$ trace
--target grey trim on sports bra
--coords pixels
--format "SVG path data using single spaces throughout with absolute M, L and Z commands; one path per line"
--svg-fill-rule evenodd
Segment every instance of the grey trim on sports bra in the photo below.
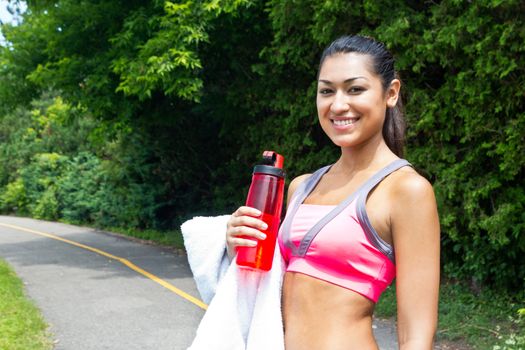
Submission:
M 403 159 L 400 159 L 395 161 L 371 178 L 360 190 L 360 194 L 357 200 L 356 206 L 356 210 L 359 222 L 363 224 L 365 233 L 370 242 L 381 252 L 387 256 L 395 264 L 395 255 L 393 247 L 382 239 L 372 225 L 366 211 L 366 201 L 371 190 L 377 186 L 381 181 L 393 172 L 405 166 L 410 166 L 409 162 Z
M 373 245 L 395 263 L 393 247 L 384 241 L 372 226 L 366 212 L 366 200 L 370 191 L 375 187 L 388 175 L 402 167 L 409 165 L 411 164 L 402 158 L 391 163 L 379 171 L 370 178 L 353 193 L 321 219 L 307 232 L 301 241 L 298 248 L 290 241 L 290 231 L 292 221 L 299 207 L 316 186 L 322 177 L 331 167 L 331 164 L 318 170 L 302 183 L 296 191 L 292 199 L 289 210 L 283 223 L 282 231 L 284 244 L 290 249 L 293 256 L 304 257 L 313 240 L 323 227 L 340 213 L 357 198 L 356 208 L 359 221 L 363 223 L 367 237 Z
M 297 255 L 298 249 L 291 241 L 290 236 L 291 228 L 291 224 L 296 213 L 300 206 L 306 198 L 312 191 L 325 173 L 330 169 L 332 165 L 328 165 L 315 171 L 310 177 L 300 184 L 294 193 L 289 206 L 284 220 L 281 229 L 284 244 L 290 249 L 293 255 Z

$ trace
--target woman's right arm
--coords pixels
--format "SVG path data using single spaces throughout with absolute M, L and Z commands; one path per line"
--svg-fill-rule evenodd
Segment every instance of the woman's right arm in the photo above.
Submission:
M 257 209 L 245 206 L 240 206 L 233 214 L 227 223 L 226 238 L 226 246 L 228 255 L 232 260 L 236 253 L 236 247 L 243 246 L 253 247 L 257 244 L 257 240 L 265 239 L 266 235 L 259 230 L 266 230 L 266 223 L 260 219 L 262 213 Z M 307 178 L 311 175 L 309 173 L 295 178 L 291 182 L 288 188 L 287 203 L 288 204 L 298 186 Z

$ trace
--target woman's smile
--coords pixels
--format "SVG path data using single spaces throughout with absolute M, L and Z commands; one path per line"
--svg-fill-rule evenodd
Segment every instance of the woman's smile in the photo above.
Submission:
M 358 122 L 360 118 L 358 117 L 353 117 L 349 118 L 336 118 L 330 119 L 333 126 L 336 130 L 339 130 L 346 131 L 352 128 L 356 122 Z

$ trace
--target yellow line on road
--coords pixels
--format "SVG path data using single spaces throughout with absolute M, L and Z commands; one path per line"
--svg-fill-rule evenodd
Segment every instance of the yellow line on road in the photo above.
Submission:
M 150 279 L 192 303 L 205 310 L 207 309 L 207 305 L 201 301 L 160 278 L 137 266 L 128 260 L 111 254 L 96 248 L 63 238 L 52 234 L 34 230 L 19 226 L 2 223 L 0 225 L 6 227 L 35 234 L 63 242 L 83 249 L 88 250 L 111 259 L 118 261 L 138 273 Z

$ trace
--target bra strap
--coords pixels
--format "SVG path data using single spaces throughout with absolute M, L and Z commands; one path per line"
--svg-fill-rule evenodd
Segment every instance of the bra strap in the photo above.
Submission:
M 369 192 L 374 188 L 385 178 L 393 172 L 405 166 L 411 166 L 411 164 L 405 160 L 401 159 L 394 162 L 382 170 L 368 182 L 359 191 L 359 196 L 356 205 L 356 210 L 359 221 L 362 223 L 365 233 L 370 242 L 381 252 L 391 260 L 391 262 L 395 264 L 395 256 L 393 247 L 382 239 L 372 225 L 366 211 L 366 202 Z
M 405 166 L 410 166 L 411 165 L 407 160 L 403 159 L 399 159 L 394 161 L 376 173 L 359 188 L 358 191 L 360 197 L 367 197 L 369 192 L 374 188 L 385 178 L 393 172 Z
M 281 227 L 281 232 L 283 241 L 287 247 L 291 250 L 294 255 L 297 253 L 297 247 L 292 243 L 290 238 L 291 224 L 296 213 L 300 206 L 308 195 L 311 193 L 320 180 L 323 175 L 330 169 L 332 165 L 328 165 L 315 171 L 310 177 L 300 184 L 294 193 L 292 198 L 284 220 Z

